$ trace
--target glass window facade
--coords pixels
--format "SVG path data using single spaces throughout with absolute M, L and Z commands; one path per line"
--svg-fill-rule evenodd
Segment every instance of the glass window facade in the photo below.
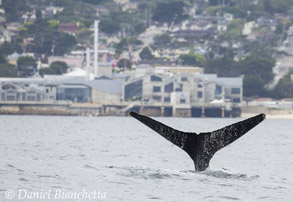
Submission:
M 162 78 L 154 75 L 151 76 L 151 81 L 154 82 L 162 82 Z
M 143 80 L 140 80 L 133 82 L 129 84 L 125 85 L 125 90 L 124 88 L 125 92 L 124 99 L 126 100 L 136 98 L 141 98 L 142 96 L 142 88 Z
M 197 96 L 198 98 L 202 98 L 203 97 L 203 93 L 200 91 L 198 91 Z
M 159 86 L 153 86 L 153 92 L 161 92 L 161 87 Z
M 216 85 L 215 91 L 215 95 L 221 95 L 222 93 L 222 87 L 218 85 Z
M 165 92 L 169 93 L 172 92 L 173 92 L 174 88 L 174 84 L 172 83 L 165 85 Z
M 232 88 L 231 92 L 233 93 L 231 94 L 240 94 L 240 88 Z
M 62 87 L 57 87 L 57 100 L 67 100 L 69 101 L 83 103 L 88 102 L 91 96 L 91 92 L 89 87 L 85 86 L 71 86 L 65 87 L 67 86 L 60 86 Z

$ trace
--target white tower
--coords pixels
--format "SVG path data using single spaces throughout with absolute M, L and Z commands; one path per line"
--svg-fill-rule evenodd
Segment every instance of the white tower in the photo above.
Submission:
M 99 21 L 97 20 L 95 20 L 94 27 L 94 71 L 95 77 L 98 77 L 98 65 L 99 67 L 98 58 L 98 45 L 99 29 Z
M 89 80 L 90 78 L 90 50 L 88 47 L 86 50 L 86 79 Z

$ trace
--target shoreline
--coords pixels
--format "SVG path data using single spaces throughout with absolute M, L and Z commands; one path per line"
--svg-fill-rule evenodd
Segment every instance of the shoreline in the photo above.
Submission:
M 279 114 L 273 114 L 265 113 L 266 115 L 266 119 L 293 119 L 293 113 L 289 114 L 290 113 L 286 114 L 281 113 Z M 259 114 L 260 113 L 248 113 L 242 112 L 241 114 L 241 118 L 247 118 L 255 116 Z

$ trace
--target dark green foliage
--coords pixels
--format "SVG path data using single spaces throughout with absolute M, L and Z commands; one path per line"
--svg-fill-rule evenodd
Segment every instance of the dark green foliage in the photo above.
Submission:
M 107 1 L 110 1 L 108 0 L 82 0 L 82 2 L 90 4 L 97 5 Z
M 221 1 L 222 0 L 209 0 L 208 3 L 209 6 L 216 6 L 220 5 Z
M 96 18 L 96 11 L 94 6 L 90 4 L 84 3 L 80 1 L 71 1 L 67 3 L 66 2 L 66 6 L 60 6 L 65 8 L 64 9 L 64 10 L 56 15 L 55 16 L 56 19 L 60 21 L 60 23 L 74 23 L 78 22 L 80 23 L 86 27 L 90 27 L 93 23 Z
M 27 77 L 34 75 L 34 74 L 36 71 L 37 64 L 35 59 L 31 57 L 20 57 L 17 61 L 17 68 L 19 72 L 20 76 Z
M 101 31 L 107 34 L 115 34 L 120 31 L 120 26 L 118 22 L 107 19 L 103 20 L 101 20 L 100 24 L 99 22 L 99 27 Z
M 173 22 L 177 23 L 187 18 L 188 16 L 184 14 L 184 9 L 185 5 L 183 1 L 176 1 L 172 0 L 172 1 L 159 2 L 156 6 L 153 12 L 153 19 L 156 21 L 163 23 L 165 22 L 170 24 Z
M 129 60 L 124 58 L 123 58 L 119 60 L 117 66 L 120 68 L 127 69 L 125 68 L 131 69 L 131 64 Z
M 0 64 L 2 64 L 6 62 L 6 57 L 4 52 L 1 48 L 0 51 Z
M 73 48 L 77 43 L 75 37 L 71 35 L 65 33 L 61 33 L 57 35 L 58 37 L 57 42 L 58 42 L 55 48 L 54 54 L 57 55 L 63 55 Z
M 224 77 L 226 76 L 231 77 L 236 76 L 240 76 L 240 72 L 238 66 L 238 65 L 232 58 L 225 56 L 221 58 L 211 59 L 207 60 L 204 66 L 206 74 L 207 73 L 216 73 L 219 75 L 217 76 Z
M 122 39 L 120 42 L 115 45 L 116 51 L 116 53 L 120 54 L 124 51 L 128 50 L 128 52 L 131 45 L 133 47 L 141 45 L 144 43 L 140 40 L 139 40 L 135 37 L 129 37 Z
M 269 56 L 262 53 L 254 53 L 239 62 L 240 72 L 246 75 L 255 75 L 259 77 L 262 81 L 264 84 L 268 84 L 273 78 L 272 68 L 273 68 L 275 64 L 275 60 L 273 59 Z
M 61 74 L 66 73 L 68 68 L 69 68 L 67 64 L 65 62 L 57 61 L 55 62 L 53 62 L 50 66 L 51 70 L 52 68 L 56 74 Z
M 265 96 L 267 95 L 267 91 L 266 91 L 264 86 L 265 86 L 263 81 L 259 76 L 255 75 L 248 74 L 250 75 L 246 75 L 243 80 L 243 87 L 244 93 L 243 91 L 244 96 L 248 97 L 255 96 Z
M 22 15 L 23 14 L 27 11 L 29 11 L 31 10 L 27 3 L 27 0 L 2 0 L 2 6 L 4 9 L 6 13 L 6 18 L 7 22 L 19 22 Z
M 15 52 L 20 53 L 24 52 L 23 51 L 22 48 L 19 43 L 14 42 L 8 43 L 10 42 L 4 42 L 1 46 L 0 48 L 2 53 L 7 56 Z
M 36 9 L 36 17 L 37 19 L 41 19 L 42 17 L 42 13 L 41 9 Z
M 54 55 L 63 55 L 76 45 L 76 40 L 74 36 L 64 33 L 60 33 L 52 29 L 51 25 L 50 25 L 46 19 L 39 19 L 33 24 L 29 24 L 25 25 L 26 30 L 21 33 L 20 34 L 24 37 L 30 37 L 34 38 L 34 43 L 28 45 L 28 50 L 41 54 L 51 55 L 54 51 Z
M 196 57 L 194 54 L 182 54 L 184 55 L 180 55 L 179 59 L 183 60 L 182 61 L 182 65 L 195 66 L 197 64 Z
M 60 75 L 66 73 L 68 68 L 69 68 L 67 64 L 65 62 L 57 61 L 51 64 L 49 68 L 44 68 L 39 70 L 39 74 L 42 76 L 47 75 Z
M 43 68 L 39 70 L 39 74 L 42 76 L 47 75 L 55 75 L 55 73 L 53 69 L 49 68 Z
M 171 42 L 171 38 L 170 35 L 166 34 L 162 34 L 160 35 L 156 35 L 154 38 L 154 44 L 153 44 L 155 48 L 162 48 L 167 47 L 169 46 Z
M 7 63 L 3 63 L 5 64 L 0 64 L 0 77 L 17 77 L 17 71 L 15 66 Z
M 143 48 L 143 49 L 140 53 L 139 55 L 142 60 L 149 60 L 154 59 L 154 57 L 148 47 L 147 47 Z
M 204 66 L 205 70 L 205 73 L 216 73 L 220 76 L 225 77 L 225 76 L 232 77 L 238 76 L 245 75 L 243 82 L 244 96 L 267 96 L 269 92 L 265 89 L 265 85 L 269 83 L 273 78 L 272 68 L 275 64 L 275 60 L 270 56 L 264 53 L 256 52 L 252 53 L 244 59 L 237 62 L 232 59 L 233 53 L 232 55 L 228 54 L 229 52 L 225 51 L 224 56 L 220 58 L 210 59 L 206 61 Z
M 293 81 L 291 76 L 293 75 L 293 70 L 286 75 L 286 76 L 279 80 L 278 84 L 275 87 L 272 92 L 272 96 L 275 98 L 279 99 L 286 98 L 293 98 Z

